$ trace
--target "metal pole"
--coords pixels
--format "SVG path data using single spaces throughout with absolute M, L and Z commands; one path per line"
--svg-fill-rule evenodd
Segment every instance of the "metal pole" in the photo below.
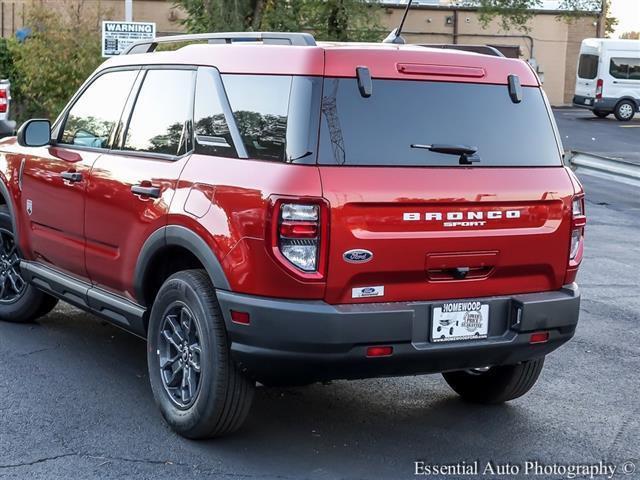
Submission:
M 133 0 L 125 0 L 125 21 L 129 22 L 133 21 Z

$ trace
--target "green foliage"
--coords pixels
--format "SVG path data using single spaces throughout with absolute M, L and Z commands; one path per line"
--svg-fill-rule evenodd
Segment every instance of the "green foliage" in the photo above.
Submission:
M 174 0 L 175 4 L 186 11 L 187 17 L 183 22 L 189 32 L 201 32 L 230 31 L 310 31 L 320 40 L 353 41 L 374 41 L 380 39 L 382 30 L 379 21 L 380 8 L 376 1 L 354 0 L 327 0 L 323 1 L 311 0 Z
M 18 106 L 19 121 L 31 117 L 43 117 L 53 119 L 59 114 L 69 99 L 88 76 L 102 61 L 98 28 L 101 12 L 89 9 L 82 1 L 68 0 L 54 9 L 35 2 L 29 7 L 25 24 L 32 28 L 32 35 L 22 44 L 12 40 L 7 44 L 13 67 L 12 93 Z
M 499 20 L 501 29 L 506 31 L 512 29 L 527 31 L 529 30 L 528 23 L 535 14 L 534 10 L 543 6 L 543 0 L 462 0 L 459 4 L 465 6 L 478 7 L 480 15 L 480 20 L 485 28 L 489 23 L 495 19 Z M 585 11 L 600 11 L 605 0 L 562 0 L 560 4 L 561 15 L 565 20 L 569 20 Z

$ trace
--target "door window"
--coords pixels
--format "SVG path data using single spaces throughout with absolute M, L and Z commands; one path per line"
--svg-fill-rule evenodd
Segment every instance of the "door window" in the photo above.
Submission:
M 191 123 L 193 99 L 193 89 L 195 70 L 180 70 L 160 69 L 147 71 L 136 101 L 125 136 L 124 149 L 134 151 L 170 155 L 174 156 L 184 154 L 192 150 L 192 127 Z
M 578 71 L 578 76 L 583 79 L 595 79 L 597 75 L 599 58 L 597 55 L 585 54 L 580 55 Z
M 101 75 L 88 86 L 71 108 L 67 116 L 59 143 L 62 144 L 96 148 L 108 148 L 110 143 L 110 137 L 120 119 L 124 105 L 137 75 L 139 70 L 109 72 Z

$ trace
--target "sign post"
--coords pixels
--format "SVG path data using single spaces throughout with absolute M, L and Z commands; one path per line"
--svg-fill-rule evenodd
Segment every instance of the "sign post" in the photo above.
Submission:
M 143 40 L 149 40 L 155 38 L 156 34 L 156 24 L 151 22 L 133 22 L 111 21 L 102 21 L 102 57 L 110 57 L 119 55 L 133 43 Z

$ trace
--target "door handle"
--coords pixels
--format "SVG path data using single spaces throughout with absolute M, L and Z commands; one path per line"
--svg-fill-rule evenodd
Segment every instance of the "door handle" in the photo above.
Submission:
M 73 183 L 77 183 L 83 181 L 83 177 L 81 173 L 76 172 L 72 171 L 67 171 L 69 172 L 62 172 L 60 175 L 63 179 L 69 182 Z
M 136 185 L 131 187 L 131 190 L 133 194 L 141 197 L 158 198 L 161 196 L 161 189 L 158 187 L 142 185 Z

